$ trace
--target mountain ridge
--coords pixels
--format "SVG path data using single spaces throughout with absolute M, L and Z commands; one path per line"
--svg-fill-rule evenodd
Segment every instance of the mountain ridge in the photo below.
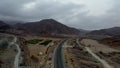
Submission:
M 79 35 L 79 33 L 80 33 L 78 29 L 72 28 L 65 25 L 53 19 L 45 19 L 40 21 L 34 22 L 29 22 L 20 24 L 22 23 L 19 23 L 15 25 L 16 28 L 20 28 L 25 30 L 29 32 L 34 35 L 34 34 L 37 35 L 45 35 L 45 34 L 49 36 L 50 35 Z
M 102 29 L 98 30 L 94 30 L 86 34 L 89 35 L 102 35 L 115 36 L 120 36 L 120 27 L 111 27 L 113 28 Z

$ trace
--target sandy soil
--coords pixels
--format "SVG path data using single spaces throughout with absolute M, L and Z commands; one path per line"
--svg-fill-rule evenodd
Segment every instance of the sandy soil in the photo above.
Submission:
M 93 57 L 89 54 L 87 53 L 89 52 L 87 52 L 83 49 L 76 46 L 77 45 L 76 41 L 72 39 L 73 40 L 69 40 L 65 45 L 66 45 L 64 48 L 64 53 L 66 65 L 67 68 L 103 68 L 100 62 L 98 61 Z
M 120 61 L 119 63 L 120 57 L 120 51 L 116 49 L 114 49 L 106 45 L 101 44 L 96 41 L 97 40 L 88 39 L 84 39 L 80 42 L 83 44 L 85 44 L 83 45 L 89 47 L 92 51 L 93 52 L 99 56 L 101 58 L 106 61 L 111 65 L 114 67 L 112 68 L 120 68 Z
M 34 56 L 40 61 L 37 63 L 33 62 L 32 58 L 30 64 L 34 66 L 35 65 L 37 65 L 43 67 L 51 68 L 52 66 L 51 67 L 52 63 L 51 65 L 52 61 L 52 57 L 54 49 L 56 46 L 60 41 L 60 39 L 48 38 L 37 38 L 38 39 L 45 39 L 42 41 L 45 41 L 47 39 L 48 40 L 49 39 L 53 41 L 46 46 L 42 45 L 38 45 L 34 44 L 36 45 L 30 44 L 27 45 L 30 52 L 30 57 L 33 56 Z M 31 38 L 28 38 L 29 41 Z M 36 38 L 32 38 L 32 39 L 36 39 Z M 41 54 L 40 55 L 40 53 L 41 53 Z
M 84 39 L 80 42 L 86 46 L 90 47 L 94 52 L 98 52 L 101 51 L 105 53 L 114 52 L 120 52 L 118 50 L 111 48 L 110 47 L 99 43 L 95 40 L 89 39 Z

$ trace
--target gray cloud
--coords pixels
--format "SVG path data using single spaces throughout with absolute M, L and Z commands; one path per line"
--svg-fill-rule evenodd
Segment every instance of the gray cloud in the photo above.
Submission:
M 71 20 L 68 21 L 71 22 L 71 24 L 69 25 L 79 28 L 83 28 L 92 30 L 95 29 L 109 28 L 117 26 L 120 27 L 120 12 L 119 14 L 120 10 L 120 7 L 119 9 L 120 3 L 120 1 L 118 0 L 117 1 L 113 1 L 113 4 L 111 8 L 107 11 L 106 12 L 104 15 L 96 16 L 92 15 L 94 16 L 86 14 L 90 12 L 85 13 L 84 16 L 78 15 L 73 18 L 77 19 L 74 21 L 76 23 L 73 23 L 72 24 L 72 20 L 70 17 Z M 74 24 L 78 24 L 79 25 L 74 25 Z
M 115 1 L 113 1 L 113 5 L 112 5 L 111 9 L 108 10 L 105 14 L 96 16 L 94 15 L 89 15 L 90 10 L 86 10 L 86 5 L 82 4 L 78 4 L 71 2 L 67 2 L 55 0 L 2 0 L 0 3 L 0 19 L 17 20 L 30 21 L 34 21 L 47 18 L 53 18 L 67 25 L 78 28 L 89 29 L 96 29 L 107 28 L 115 26 L 120 26 L 120 13 L 119 15 L 120 10 L 119 5 L 120 7 L 120 2 L 119 0 Z M 96 4 L 95 6 L 97 6 Z M 104 0 L 103 1 L 104 3 Z
M 58 17 L 66 14 L 66 15 L 74 13 L 75 10 L 77 9 L 81 9 L 81 5 L 76 5 L 72 3 L 69 3 L 65 4 L 61 3 L 58 1 L 42 0 L 44 1 L 38 0 L 32 0 L 34 1 L 27 0 L 23 1 L 25 0 L 16 1 L 18 0 L 7 0 L 0 2 L 0 11 L 1 9 L 0 14 L 1 16 L 5 16 L 9 17 L 9 16 L 17 18 L 16 17 L 23 19 L 34 19 L 32 20 L 36 19 L 35 20 L 43 18 L 45 18 Z M 27 3 L 29 5 L 31 3 L 35 3 L 35 7 L 32 8 L 28 8 L 24 6 L 26 5 L 27 7 Z

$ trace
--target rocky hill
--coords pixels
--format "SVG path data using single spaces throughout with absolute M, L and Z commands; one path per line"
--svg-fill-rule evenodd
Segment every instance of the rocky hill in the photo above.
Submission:
M 111 37 L 113 38 L 105 38 L 101 40 L 100 41 L 100 42 L 109 46 L 120 50 L 120 38 L 115 38 Z
M 55 35 L 53 36 L 58 35 L 78 35 L 80 33 L 79 30 L 78 30 L 74 28 L 69 27 L 55 20 L 51 19 L 45 19 L 40 21 L 34 22 L 33 22 L 21 23 L 23 24 L 19 23 L 14 26 L 18 29 L 22 29 L 25 30 L 31 34 L 34 35 L 41 35 L 44 36 L 42 35 L 47 36 L 51 36 Z
M 12 28 L 11 26 L 2 21 L 0 21 L 0 32 L 5 32 Z
M 90 31 L 92 32 L 87 33 L 87 35 L 105 35 L 115 37 L 120 37 L 120 27 L 115 27 L 111 28 L 105 29 Z

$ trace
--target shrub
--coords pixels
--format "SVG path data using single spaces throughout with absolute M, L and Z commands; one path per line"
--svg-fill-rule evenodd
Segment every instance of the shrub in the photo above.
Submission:
M 42 41 L 42 39 L 31 39 L 33 40 L 29 40 L 25 41 L 25 43 L 30 44 L 36 44 Z
M 45 45 L 45 46 L 49 44 L 49 43 L 53 41 L 51 40 L 47 40 L 39 44 L 41 45 Z

